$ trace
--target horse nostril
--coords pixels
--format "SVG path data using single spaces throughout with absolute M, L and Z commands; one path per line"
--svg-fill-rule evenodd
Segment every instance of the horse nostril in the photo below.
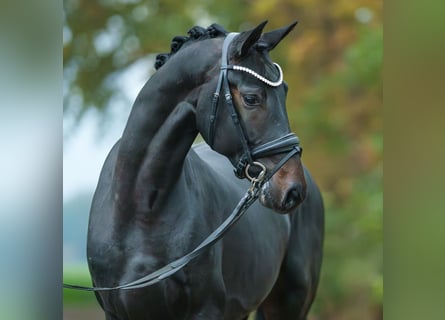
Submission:
M 300 183 L 294 183 L 288 190 L 284 199 L 283 205 L 288 208 L 295 206 L 299 204 L 304 200 L 305 196 L 305 191 L 303 185 Z

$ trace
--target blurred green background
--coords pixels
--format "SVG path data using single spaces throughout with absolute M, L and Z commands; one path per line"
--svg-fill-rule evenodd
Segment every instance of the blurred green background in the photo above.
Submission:
M 117 100 L 125 100 L 125 93 L 116 84 L 116 79 L 140 61 L 152 59 L 156 53 L 169 51 L 170 41 L 175 35 L 184 35 L 194 25 L 208 26 L 215 21 L 231 31 L 246 30 L 264 20 L 270 20 L 265 30 L 271 30 L 299 20 L 298 26 L 272 53 L 272 58 L 282 66 L 289 89 L 287 104 L 292 130 L 300 137 L 304 150 L 303 160 L 322 190 L 326 208 L 326 230 L 324 259 L 320 284 L 310 319 L 382 319 L 383 291 L 382 214 L 382 163 L 383 141 L 382 118 L 382 85 L 381 76 L 383 43 L 382 20 L 382 1 L 368 0 L 349 1 L 345 0 L 334 1 L 318 0 L 284 1 L 268 0 L 246 1 L 187 0 L 145 1 L 130 0 L 70 1 L 64 2 L 63 54 L 64 74 L 64 117 L 79 120 L 91 109 L 100 110 L 105 128 L 111 116 L 110 105 Z M 87 307 L 95 303 L 93 294 L 64 291 L 64 308 L 73 310 Z M 64 278 L 66 282 L 88 284 L 87 270 L 64 265 Z M 155 70 L 151 67 L 145 71 L 147 79 Z M 125 108 L 130 109 L 133 101 L 128 101 Z M 77 130 L 74 124 L 70 130 Z

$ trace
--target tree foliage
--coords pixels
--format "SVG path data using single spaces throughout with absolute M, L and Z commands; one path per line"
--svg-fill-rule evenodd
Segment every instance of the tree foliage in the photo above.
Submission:
M 382 59 L 382 2 L 373 0 L 339 1 L 317 0 L 246 0 L 242 1 L 188 0 L 141 1 L 137 0 L 65 0 L 64 57 L 65 111 L 79 115 L 90 108 L 105 110 L 111 101 L 120 93 L 113 80 L 131 64 L 160 52 L 169 52 L 170 40 L 177 35 L 184 34 L 195 24 L 206 26 L 216 21 L 230 31 L 242 31 L 268 18 L 267 31 L 298 21 L 298 26 L 272 53 L 273 59 L 281 65 L 290 88 L 287 103 L 291 127 L 301 138 L 304 150 L 303 159 L 320 185 L 325 199 L 326 219 L 325 253 L 322 277 L 316 302 L 312 314 L 313 319 L 374 319 L 380 314 L 383 291 L 382 268 L 382 159 L 383 146 L 381 101 L 382 97 L 381 71 Z M 154 70 L 145 70 L 148 77 Z

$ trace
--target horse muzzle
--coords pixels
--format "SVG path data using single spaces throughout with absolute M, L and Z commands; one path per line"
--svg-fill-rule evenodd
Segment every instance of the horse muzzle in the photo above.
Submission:
M 279 213 L 289 213 L 302 203 L 306 197 L 307 188 L 302 165 L 299 156 L 297 155 L 288 160 L 270 179 L 263 184 L 260 193 L 259 199 L 262 204 L 263 205 Z

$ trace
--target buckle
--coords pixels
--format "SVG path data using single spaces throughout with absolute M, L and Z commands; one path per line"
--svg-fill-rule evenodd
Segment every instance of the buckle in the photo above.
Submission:
M 238 163 L 235 169 L 234 170 L 235 176 L 240 179 L 242 179 L 246 178 L 245 171 L 246 167 L 248 164 L 247 159 L 243 158 L 241 158 Z

